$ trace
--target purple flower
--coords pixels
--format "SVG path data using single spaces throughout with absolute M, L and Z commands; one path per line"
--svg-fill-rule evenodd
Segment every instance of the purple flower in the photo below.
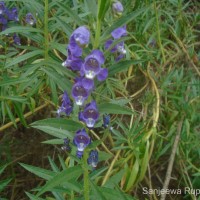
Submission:
M 94 125 L 98 119 L 99 117 L 99 113 L 97 109 L 97 106 L 95 101 L 92 101 L 92 102 L 86 105 L 84 109 L 84 111 L 79 113 L 79 120 L 85 122 L 87 126 L 87 127 L 91 128 L 95 126 Z
M 68 53 L 69 51 L 71 55 L 75 57 L 80 57 L 82 54 L 82 49 L 76 42 L 73 36 L 71 36 L 68 47 Z
M 121 27 L 117 28 L 111 32 L 112 37 L 115 39 L 121 39 L 119 38 L 123 37 L 127 35 L 126 26 Z
M 84 26 L 82 26 L 78 28 L 73 32 L 71 37 L 74 38 L 75 42 L 81 47 L 84 47 L 88 45 L 90 37 L 90 33 L 88 29 Z
M 0 15 L 0 24 L 6 25 L 7 23 L 7 19 L 2 15 Z
M 4 2 L 0 2 L 0 15 L 4 14 L 4 13 L 6 9 L 5 3 Z
M 77 155 L 80 159 L 82 157 L 84 149 L 90 144 L 91 140 L 89 136 L 86 132 L 85 129 L 81 129 L 83 130 L 78 130 L 75 135 L 73 141 L 73 142 L 77 147 Z
M 80 71 L 82 67 L 83 63 L 83 60 L 81 58 L 73 56 L 70 50 L 68 48 L 68 56 L 66 60 L 62 63 L 62 66 L 66 67 L 74 71 L 76 70 Z
M 117 1 L 112 4 L 112 8 L 113 12 L 116 17 L 119 16 L 121 16 L 123 12 L 124 8 L 123 10 L 123 4 L 122 6 L 121 2 Z
M 104 115 L 103 116 L 103 125 L 106 129 L 109 125 L 110 121 L 110 115 L 106 114 Z
M 16 34 L 15 35 L 14 33 L 13 38 L 15 44 L 20 46 L 21 44 L 19 36 Z
M 96 150 L 91 150 L 89 154 L 88 161 L 87 159 L 88 164 L 94 168 L 96 168 L 98 163 L 98 151 Z
M 65 113 L 68 117 L 70 115 L 73 109 L 70 99 L 66 91 L 65 91 L 62 98 L 62 104 L 61 106 L 57 111 L 58 116 L 60 116 L 61 113 Z
M 106 80 L 108 72 L 107 69 L 103 69 L 102 70 L 101 65 L 104 64 L 105 60 L 103 53 L 99 50 L 93 50 L 85 59 L 85 61 L 82 69 L 81 70 L 82 75 L 84 75 L 89 79 L 94 79 L 95 76 L 97 76 L 97 79 L 100 81 Z
M 70 142 L 69 138 L 65 138 L 64 141 L 64 146 L 61 147 L 62 150 L 70 152 L 71 150 L 71 148 L 69 144 Z
M 82 77 L 75 79 L 75 83 L 72 88 L 72 96 L 74 99 L 77 105 L 83 105 L 84 102 L 88 97 L 91 91 L 91 89 L 92 91 L 94 87 L 94 83 L 93 80 L 92 80 Z
M 26 16 L 25 20 L 27 24 L 30 24 L 31 26 L 35 25 L 36 21 L 35 17 L 30 13 L 29 12 Z
M 126 54 L 125 46 L 124 45 L 124 41 L 120 42 L 113 47 L 111 49 L 111 45 L 116 41 L 114 40 L 117 40 L 127 35 L 126 30 L 126 26 L 125 26 L 118 28 L 111 32 L 111 34 L 113 38 L 113 40 L 111 39 L 107 40 L 105 44 L 105 49 L 109 49 L 111 53 L 117 53 L 118 55 L 116 59 L 114 60 L 118 61 L 123 58 Z
M 12 8 L 12 10 L 10 11 L 7 10 L 7 14 L 8 20 L 13 21 L 17 21 L 15 22 L 19 21 L 18 15 L 18 11 L 17 8 Z

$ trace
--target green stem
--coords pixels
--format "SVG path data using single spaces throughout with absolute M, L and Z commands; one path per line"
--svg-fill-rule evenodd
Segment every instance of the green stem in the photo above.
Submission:
M 89 175 L 87 166 L 88 166 L 87 162 L 88 154 L 87 150 L 84 150 L 83 159 L 83 164 L 82 168 L 83 166 L 84 176 L 84 198 L 85 200 L 89 200 Z
M 48 36 L 48 11 L 49 5 L 47 4 L 49 4 L 48 0 L 45 0 L 45 5 L 44 20 L 44 35 L 45 41 L 44 48 L 45 60 L 49 59 L 48 58 L 49 41 Z
M 155 0 L 154 1 L 154 8 L 156 19 L 156 25 L 158 40 L 158 44 L 160 48 L 164 63 L 166 62 L 166 60 L 163 47 L 162 45 L 161 38 L 160 30 L 159 21 L 157 9 Z
M 94 49 L 98 48 L 99 44 L 100 37 L 101 31 L 101 22 L 98 18 L 97 21 L 97 25 L 95 35 L 94 48 Z

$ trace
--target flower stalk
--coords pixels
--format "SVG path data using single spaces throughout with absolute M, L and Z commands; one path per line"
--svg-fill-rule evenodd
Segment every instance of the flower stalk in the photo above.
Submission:
M 48 0 L 45 0 L 45 5 L 44 20 L 44 36 L 45 40 L 44 49 L 44 55 L 46 61 L 48 58 L 49 41 L 48 34 L 48 12 L 49 4 Z
M 94 45 L 93 44 L 94 49 L 97 49 L 99 45 L 100 36 L 101 32 L 101 20 L 99 19 L 97 19 L 97 25 L 95 34 L 95 38 Z
M 88 152 L 85 148 L 83 155 L 83 163 L 82 168 L 83 166 L 84 180 L 84 198 L 85 200 L 89 200 L 89 179 L 88 166 L 87 162 L 88 156 Z

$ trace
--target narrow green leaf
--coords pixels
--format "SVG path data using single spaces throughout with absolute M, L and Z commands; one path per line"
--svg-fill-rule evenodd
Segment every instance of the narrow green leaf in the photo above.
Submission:
M 83 125 L 79 122 L 74 121 L 70 119 L 54 118 L 49 118 L 51 119 L 46 119 L 37 121 L 31 124 L 30 126 L 48 126 L 61 129 L 71 131 L 73 132 L 78 130 L 79 129 L 83 128 Z
M 4 100 L 8 100 L 20 102 L 25 102 L 28 100 L 24 97 L 16 96 L 5 96 L 1 97 L 0 95 L 0 100 L 3 99 Z
M 7 166 L 7 164 L 4 164 L 6 165 L 0 166 L 0 174 L 4 173 L 3 172 Z
M 30 52 L 20 56 L 14 58 L 10 61 L 7 63 L 6 64 L 6 68 L 13 66 L 23 61 L 29 60 L 28 59 L 36 56 L 43 55 L 44 52 L 41 50 L 36 50 L 31 52 Z
M 97 4 L 95 0 L 85 0 L 87 6 L 89 11 L 92 13 L 93 17 L 97 17 L 96 12 L 97 14 Z
M 19 84 L 20 83 L 27 82 L 30 80 L 26 78 L 9 78 L 11 79 L 1 81 L 0 84 L 0 86 L 13 85 Z
M 114 189 L 116 185 L 118 185 L 121 180 L 121 178 L 122 178 L 124 173 L 124 169 L 121 169 L 121 170 L 109 178 L 109 179 L 104 186 L 105 187 Z
M 17 114 L 20 119 L 21 123 L 26 127 L 27 127 L 27 124 L 23 114 L 22 107 L 22 105 L 18 102 L 13 102 L 14 107 Z
M 108 200 L 102 191 L 100 191 L 99 187 L 94 184 L 93 181 L 90 180 L 91 190 L 92 190 L 93 198 L 95 197 L 95 199 L 102 200 Z M 116 199 L 114 198 L 112 197 L 112 199 Z
M 98 107 L 101 114 L 105 113 L 114 114 L 123 114 L 132 115 L 133 113 L 133 111 L 129 108 L 120 106 L 120 105 L 109 103 L 103 103 L 98 106 Z
M 16 128 L 17 128 L 16 121 L 15 123 L 15 118 L 8 104 L 5 102 L 5 106 L 9 117 L 11 121 L 12 121 L 15 127 Z
M 50 84 L 51 92 L 52 96 L 52 100 L 55 105 L 58 105 L 58 100 L 57 87 L 55 82 L 53 82 L 55 81 L 50 78 L 49 80 Z
M 48 156 L 48 159 L 52 169 L 54 172 L 59 172 L 60 170 L 59 169 L 53 160 Z
M 56 71 L 48 68 L 44 68 L 43 66 L 42 71 L 43 71 L 48 75 L 50 79 L 53 79 L 56 84 L 64 91 L 66 90 L 66 91 L 70 93 L 72 85 L 70 81 L 65 79 L 64 76 L 59 75 Z
M 72 167 L 62 171 L 63 172 L 56 173 L 56 174 L 52 179 L 47 182 L 37 195 L 38 196 L 39 196 L 45 192 L 47 191 L 51 191 L 54 187 L 61 185 L 59 184 L 64 184 L 64 183 L 74 179 L 79 179 L 77 178 L 81 175 L 82 171 L 82 168 L 79 166 L 75 166 L 77 167 Z
M 103 20 L 106 13 L 106 12 L 110 6 L 111 2 L 111 0 L 99 0 L 98 3 L 98 15 L 97 16 L 99 20 Z
M 131 171 L 128 181 L 126 188 L 126 192 L 127 191 L 132 188 L 136 180 L 138 174 L 139 168 L 139 163 L 137 159 L 136 159 L 134 164 L 131 170 Z
M 69 15 L 70 18 L 73 19 L 74 23 L 75 23 L 80 26 L 84 25 L 84 23 L 80 17 L 78 16 L 76 12 L 75 12 L 69 7 L 65 4 L 58 2 L 57 1 L 57 5 L 65 11 L 66 11 L 66 14 Z
M 54 144 L 52 145 L 59 144 L 63 144 L 63 139 L 52 139 L 50 140 L 44 141 L 41 143 L 48 144 Z
M 40 177 L 46 180 L 50 180 L 56 173 L 52 171 L 44 169 L 37 167 L 36 167 L 29 165 L 21 163 L 19 163 L 20 165 L 28 171 L 38 176 L 39 177 Z
M 125 60 L 127 61 L 122 61 L 110 66 L 108 69 L 109 72 L 108 73 L 109 76 L 111 77 L 117 73 L 122 72 L 128 70 L 128 68 L 132 65 L 136 65 L 144 62 L 146 60 Z
M 73 31 L 73 30 L 70 25 L 65 26 L 66 23 L 60 18 L 56 17 L 55 18 L 56 20 L 62 30 L 66 33 L 68 37 L 70 37 Z
M 142 159 L 142 160 L 140 171 L 141 169 L 140 174 L 140 175 L 138 179 L 140 181 L 144 178 L 147 168 L 149 160 L 149 141 L 147 140 L 146 148 L 144 156 Z
M 12 179 L 8 179 L 0 181 L 0 192 L 5 188 Z
M 0 35 L 4 35 L 12 33 L 29 33 L 31 32 L 42 33 L 44 32 L 40 29 L 38 29 L 31 27 L 17 26 L 9 28 L 8 28 L 4 31 L 0 32 Z
M 43 126 L 37 125 L 39 126 L 31 125 L 33 127 L 43 131 L 46 133 L 47 133 L 57 138 L 63 139 L 68 137 L 71 141 L 72 140 L 74 136 L 75 135 L 70 132 L 69 131 L 58 128 L 56 128 L 49 126 Z
M 26 194 L 30 199 L 31 200 L 45 200 L 45 199 L 37 197 L 34 195 L 27 192 L 25 192 Z

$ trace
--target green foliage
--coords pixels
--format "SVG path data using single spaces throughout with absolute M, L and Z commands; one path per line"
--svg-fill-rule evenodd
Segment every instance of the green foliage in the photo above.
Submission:
M 90 199 L 117 199 L 126 200 L 135 199 L 136 190 L 141 191 L 143 186 L 162 188 L 163 184 L 152 183 L 151 177 L 160 177 L 163 181 L 166 174 L 159 174 L 160 171 L 166 171 L 167 166 L 166 161 L 171 154 L 179 121 L 183 121 L 180 138 L 173 170 L 177 180 L 177 186 L 199 188 L 199 159 L 200 155 L 199 136 L 199 123 L 200 119 L 199 110 L 200 83 L 199 76 L 199 12 L 200 6 L 199 2 L 178 0 L 163 1 L 157 0 L 151 1 L 123 0 L 124 10 L 121 18 L 115 18 L 111 13 L 112 0 L 62 0 L 58 1 L 50 0 L 41 1 L 37 0 L 6 0 L 6 5 L 19 7 L 20 22 L 16 24 L 10 22 L 7 29 L 0 33 L 0 121 L 2 126 L 0 132 L 6 130 L 4 124 L 12 122 L 16 128 L 19 119 L 23 125 L 27 127 L 26 117 L 25 113 L 34 112 L 44 108 L 48 105 L 53 105 L 53 118 L 45 119 L 31 123 L 30 126 L 48 134 L 53 137 L 42 143 L 54 145 L 59 149 L 65 137 L 70 139 L 71 152 L 64 153 L 55 160 L 48 156 L 51 170 L 20 163 L 21 167 L 46 181 L 44 185 L 40 185 L 31 192 L 26 192 L 27 197 L 32 200 L 47 200 L 84 199 L 85 189 L 85 176 L 87 185 L 90 189 L 89 194 Z M 93 49 L 97 48 L 104 51 L 104 43 L 111 38 L 111 31 L 126 24 L 128 32 L 127 36 L 114 42 L 111 48 L 105 51 L 106 61 L 104 65 L 108 70 L 108 79 L 100 83 L 95 83 L 95 90 L 91 96 L 95 98 L 97 102 L 101 118 L 93 129 L 89 129 L 77 119 L 79 108 L 75 106 L 72 115 L 66 118 L 55 118 L 55 111 L 60 103 L 60 94 L 66 91 L 70 94 L 76 73 L 62 67 L 61 64 L 66 57 L 66 46 L 74 29 L 85 24 L 91 32 L 91 42 L 83 51 L 84 58 Z M 92 138 L 92 142 L 86 150 L 98 149 L 100 162 L 96 170 L 91 169 L 83 160 L 76 157 L 76 149 L 73 145 L 74 132 L 85 127 Z M 125 41 L 126 56 L 124 60 L 115 63 L 115 55 L 109 51 L 120 41 Z M 27 12 L 32 12 L 38 21 L 35 26 L 31 27 L 25 23 L 24 17 Z M 102 127 L 102 114 L 111 114 L 111 122 L 107 128 Z M 22 42 L 21 46 L 14 45 L 11 37 L 15 32 L 19 35 Z M 0 180 L 0 191 L 4 191 L 11 178 Z M 7 165 L 2 165 L 0 171 L 1 176 Z M 194 194 L 183 197 L 189 199 L 195 199 Z

